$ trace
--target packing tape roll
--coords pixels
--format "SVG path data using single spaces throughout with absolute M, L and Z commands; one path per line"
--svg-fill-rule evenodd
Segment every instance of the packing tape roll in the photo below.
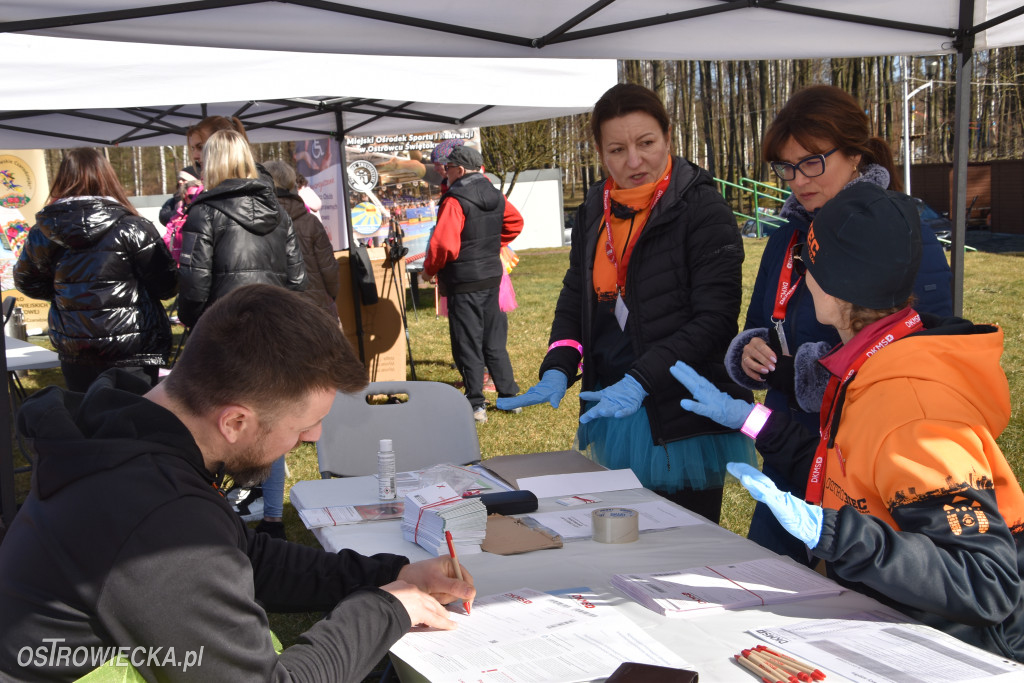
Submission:
M 639 516 L 636 510 L 620 507 L 609 507 L 592 510 L 592 519 L 593 539 L 598 542 L 614 544 L 627 543 L 637 541 L 639 536 Z

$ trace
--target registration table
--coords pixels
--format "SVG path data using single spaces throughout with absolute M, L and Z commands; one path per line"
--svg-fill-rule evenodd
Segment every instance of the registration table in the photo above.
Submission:
M 715 612 L 689 618 L 666 618 L 634 602 L 609 586 L 613 574 L 665 571 L 778 556 L 754 543 L 708 521 L 668 530 L 642 533 L 638 541 L 626 544 L 604 544 L 589 540 L 566 541 L 563 548 L 506 556 L 484 553 L 460 556 L 461 563 L 471 572 L 479 595 L 484 596 L 521 588 L 549 591 L 586 587 L 603 596 L 657 640 L 680 655 L 699 672 L 701 682 L 757 680 L 731 660 L 733 655 L 762 642 L 746 631 L 755 628 L 774 627 L 811 619 L 835 618 L 868 610 L 890 611 L 873 599 L 848 590 L 838 595 L 743 610 Z M 412 562 L 430 557 L 426 550 L 403 539 L 399 520 L 319 528 L 313 532 L 324 548 L 333 552 L 348 547 L 364 554 L 386 552 L 406 555 Z M 299 482 L 291 491 L 291 501 L 297 509 L 375 502 L 377 493 L 376 478 L 366 477 Z M 597 493 L 602 502 L 587 507 L 625 506 L 662 498 L 645 489 Z M 552 498 L 540 500 L 538 512 L 566 510 Z M 398 662 L 403 681 L 424 680 Z M 825 682 L 848 680 L 830 673 Z

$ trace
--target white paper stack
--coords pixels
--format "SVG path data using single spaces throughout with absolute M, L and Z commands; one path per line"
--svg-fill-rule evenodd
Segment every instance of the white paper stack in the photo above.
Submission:
M 647 608 L 669 617 L 682 617 L 726 609 L 739 609 L 838 594 L 844 590 L 841 586 L 807 568 L 782 559 L 766 558 L 732 564 L 691 568 L 686 570 L 645 574 L 621 574 L 612 576 L 611 585 Z
M 419 545 L 433 554 L 440 556 L 449 553 L 444 531 L 451 532 L 457 553 L 461 555 L 481 552 L 480 546 L 486 534 L 487 516 L 486 508 L 479 498 L 463 498 L 445 482 L 410 492 L 405 499 L 405 507 L 402 526 L 404 538 Z

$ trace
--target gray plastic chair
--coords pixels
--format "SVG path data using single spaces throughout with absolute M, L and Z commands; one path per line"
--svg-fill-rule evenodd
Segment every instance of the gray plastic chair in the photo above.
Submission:
M 396 458 L 396 470 L 400 472 L 424 469 L 440 463 L 466 464 L 480 459 L 479 442 L 470 404 L 461 392 L 448 384 L 428 381 L 373 382 L 361 392 L 354 394 L 338 393 L 330 412 L 323 422 L 323 428 L 318 447 L 319 469 L 323 478 L 373 475 L 377 473 L 377 453 L 380 439 L 391 438 Z M 402 403 L 368 404 L 368 396 L 407 394 L 408 400 Z

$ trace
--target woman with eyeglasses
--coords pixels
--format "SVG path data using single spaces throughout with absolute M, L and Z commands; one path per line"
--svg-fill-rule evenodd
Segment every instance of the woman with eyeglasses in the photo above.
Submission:
M 882 138 L 871 135 L 868 119 L 860 105 L 845 90 L 821 84 L 798 91 L 779 112 L 766 132 L 762 148 L 764 157 L 780 180 L 785 181 L 792 192 L 779 213 L 787 222 L 771 235 L 764 249 L 742 332 L 731 342 L 725 364 L 733 380 L 751 390 L 767 389 L 765 404 L 773 410 L 789 410 L 794 419 L 816 433 L 824 381 L 816 359 L 840 342 L 836 330 L 817 321 L 811 296 L 803 279 L 793 272 L 791 251 L 805 241 L 811 221 L 821 208 L 847 186 L 865 183 L 885 189 L 900 190 L 890 147 Z M 918 311 L 944 316 L 952 315 L 951 273 L 941 244 L 929 228 L 922 229 L 922 260 L 914 285 L 915 305 Z M 748 537 L 774 551 L 807 563 L 807 550 L 782 529 L 763 504 L 756 505 Z M 764 473 L 782 489 L 801 496 L 806 482 L 789 482 L 772 464 L 765 464 Z
M 795 266 L 805 266 L 803 281 L 820 323 L 834 328 L 842 343 L 819 361 L 827 380 L 821 408 L 820 436 L 793 422 L 787 410 L 776 411 L 727 396 L 681 362 L 670 371 L 694 396 L 680 407 L 739 429 L 752 438 L 766 460 L 805 484 L 799 497 L 779 490 L 768 477 L 746 464 L 730 464 L 728 469 L 798 543 L 840 584 L 875 598 L 916 620 L 1001 656 L 1024 662 L 1024 493 L 996 440 L 1011 417 L 1010 388 L 1000 364 L 1004 334 L 996 325 L 974 324 L 962 318 L 933 316 L 915 309 L 913 289 L 923 254 L 919 215 L 911 198 L 864 182 L 841 191 L 816 214 Z

